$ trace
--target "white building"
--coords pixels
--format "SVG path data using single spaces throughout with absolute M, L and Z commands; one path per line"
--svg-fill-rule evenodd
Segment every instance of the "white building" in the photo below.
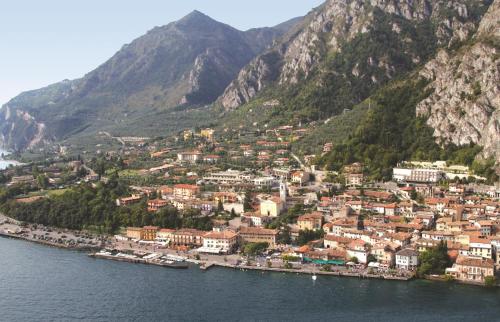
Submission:
M 183 162 L 187 162 L 196 163 L 201 157 L 201 153 L 197 151 L 192 151 L 188 152 L 181 152 L 177 154 L 178 161 Z
M 224 203 L 223 206 L 224 210 L 228 212 L 231 212 L 233 209 L 236 214 L 240 215 L 244 213 L 244 204 L 242 203 Z
M 276 179 L 274 177 L 270 176 L 265 176 L 267 177 L 258 177 L 253 179 L 252 181 L 255 186 L 262 187 L 271 187 L 276 183 Z
M 283 201 L 279 198 L 275 197 L 272 197 L 266 200 L 262 200 L 260 203 L 260 211 L 261 215 L 272 217 L 276 217 L 279 216 L 284 209 L 284 205 Z
M 206 233 L 203 237 L 203 247 L 199 248 L 198 251 L 201 252 L 219 254 L 228 254 L 232 253 L 235 248 L 237 244 L 238 234 L 228 230 L 218 232 L 220 231 L 213 231 Z
M 393 169 L 393 180 L 400 182 L 409 182 L 432 183 L 436 183 L 445 178 L 445 174 L 442 170 L 422 168 L 407 168 L 397 167 Z
M 368 260 L 369 250 L 368 244 L 364 241 L 360 239 L 357 239 L 353 241 L 347 246 L 347 255 L 351 258 L 356 257 L 359 263 L 366 264 Z
M 253 177 L 248 173 L 235 170 L 226 170 L 228 171 L 218 172 L 212 173 L 208 175 L 203 177 L 203 180 L 219 184 L 234 184 L 246 182 Z
M 417 251 L 410 248 L 406 248 L 396 253 L 396 268 L 400 269 L 409 270 L 415 270 L 418 265 L 418 258 L 419 254 Z

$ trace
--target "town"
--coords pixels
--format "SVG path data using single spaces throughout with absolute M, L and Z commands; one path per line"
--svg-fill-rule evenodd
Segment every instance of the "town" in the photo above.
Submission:
M 320 169 L 315 165 L 316 155 L 296 156 L 290 145 L 306 133 L 308 129 L 282 126 L 261 133 L 209 128 L 183 131 L 171 138 L 119 138 L 120 148 L 113 151 L 98 151 L 95 156 L 70 157 L 60 154 L 48 161 L 23 164 L 4 170 L 0 176 L 4 185 L 0 199 L 5 216 L 13 218 L 0 221 L 0 233 L 7 236 L 24 236 L 27 240 L 46 241 L 68 245 L 84 244 L 94 250 L 93 256 L 139 262 L 166 263 L 154 259 L 188 260 L 205 269 L 215 265 L 235 268 L 407 280 L 416 277 L 484 285 L 496 285 L 496 273 L 500 266 L 500 185 L 484 184 L 485 179 L 473 173 L 468 166 L 448 164 L 444 162 L 402 162 L 392 169 L 392 181 L 372 181 L 363 163 L 357 162 L 344 166 L 338 171 Z M 112 195 L 105 190 L 96 191 L 96 198 L 103 198 L 92 226 L 64 216 L 62 208 L 54 212 L 54 218 L 44 218 L 44 214 L 33 215 L 38 209 L 53 207 L 58 201 L 75 192 L 76 188 L 96 190 L 113 185 Z M 38 231 L 43 225 L 69 229 L 63 238 Z M 71 229 L 88 231 L 87 240 L 69 238 Z M 329 142 L 322 147 L 323 153 L 330 152 L 335 143 Z M 30 223 L 14 225 L 16 219 Z M 107 216 L 105 211 L 115 212 L 117 216 Z

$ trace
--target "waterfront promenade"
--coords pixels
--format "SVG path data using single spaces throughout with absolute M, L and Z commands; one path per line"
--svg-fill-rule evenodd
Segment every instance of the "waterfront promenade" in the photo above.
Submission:
M 111 237 L 93 235 L 89 233 L 45 227 L 40 225 L 21 225 L 21 223 L 4 216 L 0 214 L 0 236 L 19 239 L 37 243 L 47 246 L 85 251 L 89 251 L 92 255 L 105 248 L 127 253 L 132 253 L 172 255 L 184 257 L 186 261 L 199 266 L 203 271 L 212 267 L 219 267 L 242 270 L 254 270 L 264 272 L 281 272 L 285 273 L 351 277 L 360 278 L 371 278 L 406 281 L 412 279 L 414 275 L 402 272 L 391 274 L 386 272 L 374 273 L 367 269 L 355 269 L 342 266 L 332 267 L 330 271 L 323 270 L 315 264 L 299 263 L 293 263 L 291 268 L 285 268 L 284 262 L 279 259 L 272 259 L 270 267 L 265 257 L 253 257 L 249 263 L 245 258 L 238 254 L 225 255 L 199 254 L 196 250 L 182 251 L 160 247 L 156 245 L 139 243 L 128 241 L 119 241 Z M 166 266 L 153 261 L 149 262 L 141 260 L 131 261 L 127 259 L 127 262 Z M 94 257 L 109 260 L 114 258 L 93 255 Z

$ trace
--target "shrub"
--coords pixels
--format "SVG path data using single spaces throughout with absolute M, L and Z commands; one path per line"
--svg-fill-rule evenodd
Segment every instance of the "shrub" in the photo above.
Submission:
M 452 282 L 456 279 L 451 275 L 448 274 L 444 276 L 444 280 L 447 282 Z
M 493 287 L 496 286 L 497 283 L 496 278 L 495 276 L 486 276 L 485 279 L 485 286 L 489 287 Z

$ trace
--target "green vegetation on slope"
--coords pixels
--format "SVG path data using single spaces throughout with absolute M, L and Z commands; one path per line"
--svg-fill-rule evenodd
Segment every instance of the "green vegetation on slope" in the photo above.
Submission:
M 371 109 L 367 112 L 353 132 L 350 138 L 339 144 L 334 145 L 333 151 L 317 159 L 318 164 L 330 170 L 340 170 L 344 165 L 354 162 L 363 162 L 367 167 L 368 175 L 373 179 L 389 179 L 391 175 L 391 169 L 398 162 L 404 160 L 447 160 L 451 163 L 463 164 L 472 166 L 478 170 L 478 174 L 485 175 L 491 180 L 495 180 L 494 173 L 486 169 L 487 164 L 473 160 L 480 151 L 481 147 L 473 146 L 458 147 L 450 145 L 443 148 L 436 144 L 432 128 L 426 125 L 425 119 L 416 116 L 415 105 L 430 94 L 426 87 L 426 82 L 422 80 L 412 80 L 410 76 L 408 81 L 397 81 L 378 91 L 370 98 L 372 102 Z

